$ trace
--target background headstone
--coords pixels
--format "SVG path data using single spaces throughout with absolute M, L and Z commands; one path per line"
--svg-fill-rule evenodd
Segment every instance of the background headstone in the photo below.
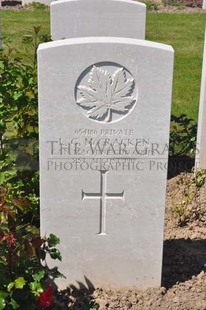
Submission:
M 61 287 L 77 281 L 84 282 L 84 276 L 96 286 L 119 287 L 149 287 L 160 286 L 161 279 L 164 216 L 167 170 L 170 115 L 173 69 L 173 50 L 170 46 L 141 40 L 118 38 L 80 38 L 57 41 L 40 45 L 38 52 L 40 125 L 41 225 L 41 235 L 53 233 L 60 237 L 61 243 L 60 248 L 63 258 L 59 268 L 68 278 L 59 280 L 58 285 Z
M 197 148 L 196 161 L 196 168 L 201 168 L 206 169 L 206 28 L 205 30 L 205 39 L 204 44 L 203 59 L 202 74 L 201 87 L 200 96 L 199 111 L 198 122 L 197 141 L 197 145 L 196 150 Z
M 203 0 L 203 9 L 206 9 L 206 0 Z
M 85 37 L 102 36 L 127 37 L 141 39 L 145 38 L 146 8 L 145 4 L 134 1 L 126 0 L 75 0 L 77 1 L 69 0 L 52 2 L 51 7 L 51 36 L 53 40 L 65 39 L 66 38 Z

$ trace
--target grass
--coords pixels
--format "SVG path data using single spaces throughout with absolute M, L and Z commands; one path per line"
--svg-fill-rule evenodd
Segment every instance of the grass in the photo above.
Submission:
M 206 13 L 193 13 L 195 14 L 181 13 L 172 14 L 170 13 L 150 13 L 147 17 L 147 33 L 146 38 L 149 40 L 155 41 L 172 45 L 175 51 L 174 75 L 173 88 L 172 113 L 176 115 L 185 114 L 190 118 L 197 120 L 198 112 L 200 89 L 202 66 L 202 62 L 204 39 L 204 33 L 206 17 Z
M 14 53 L 15 57 L 20 55 L 23 58 L 28 62 L 33 61 L 34 48 L 31 43 L 29 39 L 34 36 L 34 27 L 41 26 L 41 34 L 45 34 L 49 35 L 50 31 L 49 11 L 47 10 L 22 11 L 19 10 L 17 11 L 2 10 L 1 14 L 2 18 L 2 33 L 4 45 L 13 47 L 15 49 Z
M 174 77 L 173 90 L 172 113 L 178 115 L 185 113 L 190 118 L 197 120 L 200 90 L 204 34 L 204 30 L 206 18 L 206 13 L 195 13 L 191 14 L 185 13 L 147 13 L 146 39 L 172 45 L 175 51 Z M 33 32 L 33 26 L 37 26 L 41 25 L 41 33 L 49 34 L 49 12 L 46 10 L 22 11 L 10 11 L 2 10 L 2 30 L 5 44 L 9 44 L 21 51 L 21 56 L 28 60 L 33 59 L 33 52 L 31 44 L 24 44 L 22 38 L 26 35 L 32 36 Z

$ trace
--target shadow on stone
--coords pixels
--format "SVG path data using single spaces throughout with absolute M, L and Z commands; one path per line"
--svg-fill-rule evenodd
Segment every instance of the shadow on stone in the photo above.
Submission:
M 206 262 L 206 240 L 177 239 L 173 240 L 167 240 L 164 242 L 163 259 L 162 282 L 162 286 L 169 288 L 178 282 L 184 282 L 192 278 L 193 275 L 197 275 L 204 269 L 204 265 Z

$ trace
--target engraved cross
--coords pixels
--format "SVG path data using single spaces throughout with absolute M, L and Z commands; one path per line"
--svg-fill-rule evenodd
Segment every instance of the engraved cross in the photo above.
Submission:
M 108 199 L 121 199 L 123 202 L 124 198 L 124 191 L 123 191 L 120 193 L 107 193 L 107 177 L 106 179 L 107 173 L 109 171 L 103 171 L 105 170 L 101 171 L 100 172 L 100 192 L 98 193 L 85 193 L 82 189 L 82 200 L 89 199 L 99 199 L 100 201 L 100 222 L 99 235 L 106 235 L 106 204 Z

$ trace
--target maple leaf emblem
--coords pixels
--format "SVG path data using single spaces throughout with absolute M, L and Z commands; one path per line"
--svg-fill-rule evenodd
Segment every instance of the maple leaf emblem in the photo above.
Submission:
M 126 115 L 135 103 L 135 98 L 131 96 L 134 88 L 134 78 L 127 78 L 125 70 L 122 68 L 118 68 L 112 75 L 107 71 L 97 67 L 93 66 L 90 75 L 87 86 L 81 86 L 81 85 L 77 87 L 81 96 L 81 97 L 77 102 L 83 109 L 87 110 L 87 116 L 90 118 L 95 120 L 107 122 L 107 123 L 112 121 L 112 114 L 114 113 Z

